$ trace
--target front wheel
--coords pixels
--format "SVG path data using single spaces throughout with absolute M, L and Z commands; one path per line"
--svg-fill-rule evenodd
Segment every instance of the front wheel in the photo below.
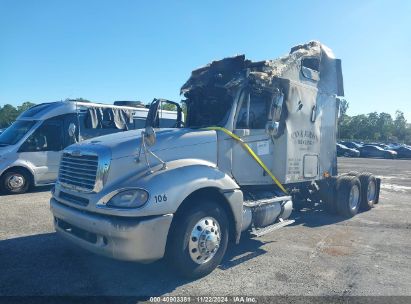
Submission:
M 185 277 L 192 278 L 198 278 L 206 275 L 212 272 L 220 263 L 226 251 L 228 240 L 228 220 L 225 211 L 217 204 L 208 200 L 197 200 L 194 206 L 184 211 L 176 216 L 173 221 L 172 229 L 167 249 L 170 260 L 177 271 Z
M 13 169 L 3 174 L 0 179 L 0 186 L 4 193 L 9 194 L 19 194 L 27 192 L 30 186 L 30 177 L 25 171 L 16 169 Z

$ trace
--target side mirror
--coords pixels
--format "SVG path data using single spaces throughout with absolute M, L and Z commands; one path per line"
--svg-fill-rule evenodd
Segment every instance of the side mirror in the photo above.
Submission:
M 70 123 L 68 129 L 68 135 L 76 141 L 76 125 L 74 123 Z
M 271 104 L 269 121 L 270 120 L 274 122 L 279 122 L 281 118 L 281 115 L 283 106 L 284 98 L 284 94 L 278 89 L 277 88 L 273 95 L 273 98 Z
M 284 95 L 279 89 L 276 89 L 273 94 L 271 102 L 269 115 L 267 124 L 266 125 L 266 133 L 270 135 L 272 137 L 276 137 L 279 135 L 279 131 L 281 116 L 283 111 Z
M 270 135 L 271 136 L 276 136 L 278 135 L 279 127 L 279 122 L 269 121 L 266 125 L 266 133 Z
M 183 116 L 182 110 L 181 106 L 177 103 L 169 100 L 163 99 L 154 99 L 150 106 L 145 125 L 147 127 L 159 128 L 160 126 L 160 113 L 162 105 L 167 104 L 169 104 L 176 107 L 177 111 L 177 117 L 174 128 L 175 127 L 179 128 L 183 126 L 182 116 Z

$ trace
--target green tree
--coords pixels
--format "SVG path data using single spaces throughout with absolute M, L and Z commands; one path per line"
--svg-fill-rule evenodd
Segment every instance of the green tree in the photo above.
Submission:
M 379 117 L 377 123 L 377 127 L 379 131 L 381 134 L 381 136 L 384 141 L 388 141 L 392 138 L 393 134 L 394 128 L 393 120 L 390 114 L 383 112 L 379 114 Z
M 345 133 L 348 121 L 347 120 L 348 116 L 346 115 L 349 105 L 348 101 L 344 99 L 341 99 L 339 105 L 338 125 L 338 134 L 340 138 L 344 138 L 343 134 Z
M 8 127 L 11 123 L 15 121 L 15 120 L 19 114 L 18 110 L 13 106 L 9 104 L 7 104 L 0 108 L 0 128 Z
M 0 128 L 4 128 L 7 127 L 13 123 L 20 114 L 35 105 L 36 104 L 26 101 L 28 102 L 25 102 L 21 105 L 16 108 L 13 106 L 9 104 L 7 104 L 2 107 L 0 107 Z
M 19 114 L 34 106 L 35 104 L 31 102 L 27 101 L 28 102 L 24 102 L 22 105 L 18 106 L 17 105 L 17 110 Z
M 162 103 L 161 108 L 162 110 L 175 111 L 177 110 L 175 105 L 168 103 Z
M 349 103 L 346 99 L 342 99 L 340 100 L 339 109 L 339 116 L 341 117 L 345 116 L 347 111 L 349 107 Z
M 400 140 L 402 141 L 406 139 L 405 138 L 407 133 L 407 122 L 406 120 L 403 112 L 399 110 L 397 110 L 395 114 L 395 119 L 393 123 L 394 130 L 393 132 L 396 137 Z
M 341 118 L 339 125 L 339 138 L 346 139 L 353 139 L 353 135 L 351 129 L 351 117 L 350 117 L 347 115 L 346 115 L 342 117 Z
M 379 114 L 376 112 L 372 112 L 367 115 L 368 123 L 368 135 L 367 139 L 375 140 L 379 141 L 381 137 L 381 133 L 378 127 Z

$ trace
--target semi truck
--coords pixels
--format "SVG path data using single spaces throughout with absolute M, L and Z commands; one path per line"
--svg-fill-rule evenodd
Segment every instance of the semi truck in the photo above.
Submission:
M 184 99 L 186 119 L 182 121 L 182 107 L 176 102 L 155 99 L 151 104 L 144 129 L 100 137 L 69 146 L 63 151 L 58 180 L 53 190 L 50 204 L 57 233 L 68 240 L 90 251 L 116 259 L 147 263 L 166 257 L 179 273 L 186 277 L 197 278 L 211 273 L 222 260 L 229 243 L 239 243 L 242 235 L 259 237 L 294 223 L 292 212 L 298 206 L 314 202 L 322 205 L 330 212 L 349 219 L 361 210 L 370 210 L 379 200 L 380 180 L 370 173 L 351 172 L 342 176 L 337 173 L 336 139 L 339 101 L 344 94 L 341 63 L 329 48 L 319 42 L 312 41 L 293 47 L 287 55 L 277 59 L 254 62 L 241 55 L 218 60 L 192 72 L 191 76 L 181 89 Z M 177 106 L 177 116 L 173 128 L 159 128 L 159 116 L 163 102 Z

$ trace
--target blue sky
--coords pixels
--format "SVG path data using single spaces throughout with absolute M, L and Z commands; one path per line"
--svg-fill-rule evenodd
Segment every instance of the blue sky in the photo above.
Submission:
M 162 97 L 180 101 L 179 89 L 189 76 L 192 69 L 199 67 L 215 59 L 242 53 L 252 60 L 259 60 L 275 58 L 288 52 L 291 46 L 311 40 L 319 40 L 333 49 L 338 58 L 342 58 L 346 97 L 350 103 L 348 114 L 352 115 L 374 111 L 393 113 L 398 109 L 405 112 L 407 119 L 411 122 L 411 100 L 410 96 L 411 80 L 411 1 L 369 1 L 314 1 L 174 1 L 32 0 L 0 0 L 0 106 L 9 103 L 17 105 L 25 101 L 42 102 L 81 97 L 100 102 L 111 103 L 115 100 L 141 100 L 148 103 L 154 97 Z

